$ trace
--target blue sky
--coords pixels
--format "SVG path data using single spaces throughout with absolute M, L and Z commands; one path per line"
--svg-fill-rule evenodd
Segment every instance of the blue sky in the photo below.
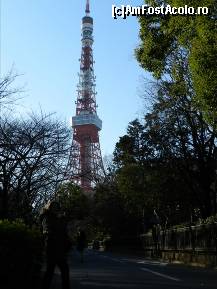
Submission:
M 3 75 L 14 65 L 16 72 L 23 75 L 19 77 L 18 85 L 25 85 L 25 97 L 22 101 L 22 106 L 18 108 L 19 112 L 42 109 L 47 112 L 56 112 L 59 117 L 69 123 L 70 117 L 75 114 L 76 86 L 78 82 L 79 62 L 81 47 L 80 37 L 81 19 L 84 15 L 85 5 L 86 0 L 0 0 L 2 4 L 1 15 L 1 74 Z M 129 122 L 142 114 L 143 106 L 139 91 L 143 85 L 141 79 L 148 76 L 139 66 L 134 57 L 134 49 L 139 43 L 139 27 L 136 17 L 130 16 L 125 20 L 121 19 L 114 20 L 111 15 L 112 4 L 130 4 L 134 6 L 142 4 L 142 0 L 135 1 L 125 0 L 91 0 L 91 15 L 94 19 L 94 52 L 98 113 L 103 122 L 103 128 L 100 134 L 101 147 L 103 155 L 112 153 L 116 143 L 125 132 Z

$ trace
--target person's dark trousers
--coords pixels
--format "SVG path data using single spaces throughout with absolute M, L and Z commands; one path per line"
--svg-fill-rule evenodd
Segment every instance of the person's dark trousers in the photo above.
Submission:
M 44 277 L 42 287 L 42 289 L 49 289 L 51 284 L 52 279 L 56 265 L 59 267 L 61 273 L 62 285 L 62 289 L 70 289 L 69 278 L 69 269 L 67 261 L 65 257 L 60 257 L 60 258 L 53 259 L 55 258 L 48 258 L 47 263 L 47 268 Z

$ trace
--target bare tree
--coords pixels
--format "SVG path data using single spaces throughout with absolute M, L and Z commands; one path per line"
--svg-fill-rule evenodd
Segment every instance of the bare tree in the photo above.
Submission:
M 42 202 L 53 194 L 59 182 L 63 180 L 65 171 L 65 167 L 68 157 L 70 142 L 70 133 L 67 127 L 59 121 L 54 119 L 51 115 L 43 115 L 37 116 L 33 114 L 27 119 L 9 119 L 5 118 L 1 120 L 0 127 L 0 183 L 2 183 L 1 206 L 0 213 L 1 217 L 23 217 L 28 216 L 30 212 L 34 211 Z
M 22 88 L 13 86 L 15 82 L 15 81 L 19 75 L 16 73 L 14 73 L 13 68 L 4 76 L 5 77 L 0 78 L 0 117 L 3 109 L 8 108 L 16 103 L 17 100 L 21 98 L 20 94 L 23 90 Z

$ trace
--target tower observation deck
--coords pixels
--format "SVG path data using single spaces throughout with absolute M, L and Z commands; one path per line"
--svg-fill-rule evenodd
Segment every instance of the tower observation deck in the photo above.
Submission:
M 102 128 L 102 122 L 97 113 L 95 82 L 93 52 L 93 19 L 90 15 L 90 5 L 89 0 L 86 0 L 86 14 L 82 19 L 82 36 L 81 40 L 82 46 L 80 62 L 80 67 L 79 80 L 77 88 L 76 113 L 72 118 L 73 140 L 68 167 L 67 170 L 73 181 L 80 185 L 83 190 L 87 192 L 92 191 L 94 185 L 103 178 L 104 171 L 100 147 L 99 136 L 99 132 Z

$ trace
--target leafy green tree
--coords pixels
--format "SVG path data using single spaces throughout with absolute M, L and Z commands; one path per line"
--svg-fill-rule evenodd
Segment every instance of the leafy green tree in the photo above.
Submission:
M 173 15 L 141 17 L 139 19 L 141 44 L 136 50 L 136 57 L 142 67 L 147 70 L 153 73 L 153 76 L 159 79 L 168 74 L 168 70 L 171 70 L 171 65 L 176 74 L 177 56 L 181 54 L 186 56 L 186 60 L 188 65 L 195 94 L 195 102 L 200 109 L 205 115 L 210 124 L 216 127 L 217 111 L 217 94 L 216 96 L 217 86 L 217 31 L 216 19 L 217 11 L 217 4 L 216 0 L 170 0 L 166 1 L 158 0 L 147 0 L 146 3 L 152 6 L 170 5 L 177 7 L 182 7 L 186 5 L 196 8 L 199 6 L 208 6 L 210 13 L 207 15 L 190 15 L 186 16 L 180 15 Z
M 85 195 L 80 187 L 71 182 L 69 182 L 62 184 L 59 188 L 57 193 L 57 197 L 68 219 L 73 221 L 78 220 L 83 220 L 87 218 L 89 216 L 90 212 L 90 205 L 88 197 Z
M 177 63 L 176 70 L 178 74 L 178 81 L 176 75 L 170 74 L 170 80 L 163 80 L 159 81 L 155 98 L 155 102 L 150 112 L 145 116 L 146 122 L 146 128 L 151 140 L 149 143 L 153 148 L 156 158 L 161 159 L 164 163 L 168 163 L 172 164 L 176 172 L 180 172 L 183 178 L 187 184 L 192 206 L 197 204 L 200 209 L 204 217 L 216 212 L 216 191 L 214 187 L 216 180 L 216 132 L 206 121 L 203 113 L 196 107 L 193 99 L 194 93 L 191 83 L 191 79 L 185 59 L 180 57 Z
M 135 120 L 129 123 L 127 130 L 127 134 L 121 137 L 120 138 L 119 142 L 116 144 L 114 152 L 114 163 L 119 167 L 120 167 L 126 164 L 140 164 L 143 166 L 145 166 L 148 160 L 153 157 L 153 152 L 149 146 L 148 141 L 147 134 L 144 127 L 139 121 L 140 120 L 136 119 Z
M 123 199 L 125 210 L 132 221 L 135 231 L 134 233 L 143 232 L 144 213 L 152 210 L 151 198 L 147 186 L 148 181 L 154 154 L 152 147 L 149 146 L 149 138 L 144 126 L 137 119 L 129 123 L 127 130 L 127 134 L 120 138 L 119 142 L 116 145 L 114 153 L 114 161 L 117 167 L 116 176 L 117 185 L 119 193 Z
M 179 60 L 179 65 L 178 65 L 180 81 L 178 86 L 176 77 L 171 76 L 170 81 L 161 81 L 157 87 L 157 93 L 154 104 L 145 117 L 145 124 L 143 125 L 136 121 L 130 123 L 126 135 L 120 138 L 114 153 L 114 159 L 117 165 L 117 182 L 119 191 L 123 196 L 128 210 L 137 212 L 141 215 L 144 210 L 149 213 L 155 209 L 172 223 L 188 220 L 190 220 L 195 209 L 199 208 L 203 217 L 209 216 L 211 214 L 216 212 L 216 191 L 214 185 L 216 181 L 216 135 L 212 128 L 208 125 L 204 118 L 203 113 L 196 108 L 193 100 L 191 86 L 185 87 L 181 77 L 185 78 L 185 82 L 191 82 L 187 71 L 186 70 L 185 63 Z M 182 210 L 182 216 L 179 214 Z
M 119 194 L 121 195 L 124 202 L 125 209 L 131 217 L 137 220 L 137 233 L 140 229 L 140 232 L 144 230 L 144 226 L 149 227 L 151 218 L 155 209 L 162 217 L 162 222 L 168 220 L 172 224 L 180 221 L 181 218 L 176 214 L 176 208 L 183 208 L 183 219 L 190 218 L 190 208 L 186 206 L 190 198 L 189 190 L 183 180 L 183 173 L 178 169 L 177 162 L 178 158 L 172 157 L 172 152 L 170 152 L 171 156 L 168 156 L 169 146 L 169 142 L 163 145 L 161 138 L 164 134 L 159 134 L 158 131 L 151 130 L 148 126 L 143 126 L 140 124 L 141 129 L 146 132 L 146 142 L 144 142 L 143 151 L 143 158 L 145 155 L 144 151 L 147 148 L 146 162 L 142 161 L 138 154 L 134 153 L 134 161 L 130 162 L 128 158 L 128 162 L 122 163 L 123 156 L 128 155 L 129 151 L 128 150 L 129 146 L 124 146 L 125 142 L 121 141 L 133 135 L 127 135 L 120 139 L 120 142 L 115 146 L 120 149 L 115 151 L 116 161 L 120 160 L 120 163 L 116 172 L 116 177 Z M 165 147 L 167 150 L 167 156 L 163 150 Z M 149 152 L 155 152 L 155 154 L 149 154 Z M 138 120 L 135 125 L 138 127 Z M 132 129 L 132 122 L 129 127 Z M 127 130 L 130 133 L 134 130 Z
M 110 180 L 109 182 L 103 183 L 97 185 L 96 190 L 94 197 L 94 222 L 96 231 L 101 231 L 105 234 L 109 234 L 111 236 L 117 236 L 123 233 L 124 221 L 125 217 L 124 216 L 124 209 L 120 194 L 118 193 L 117 186 Z

